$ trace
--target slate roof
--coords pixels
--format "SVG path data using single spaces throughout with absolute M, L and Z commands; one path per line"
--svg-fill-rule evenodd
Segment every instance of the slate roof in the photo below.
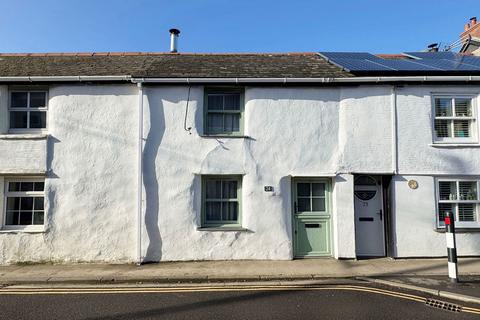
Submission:
M 256 54 L 200 54 L 142 53 L 53 53 L 51 54 L 0 54 L 0 76 L 4 77 L 27 76 L 84 76 L 129 75 L 135 77 L 178 78 L 182 77 L 201 78 L 306 78 L 350 77 L 353 75 L 326 61 L 316 53 Z

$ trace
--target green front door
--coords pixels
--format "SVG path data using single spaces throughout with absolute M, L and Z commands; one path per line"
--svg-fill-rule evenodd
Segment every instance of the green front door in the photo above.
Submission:
M 331 235 L 330 182 L 326 179 L 315 179 L 302 179 L 294 180 L 293 190 L 294 200 L 293 216 L 294 238 L 294 253 L 295 257 L 314 257 L 331 256 Z

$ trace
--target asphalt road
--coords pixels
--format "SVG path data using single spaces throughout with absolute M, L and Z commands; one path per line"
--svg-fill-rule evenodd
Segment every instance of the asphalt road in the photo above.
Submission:
M 251 289 L 244 291 L 192 290 L 188 292 L 183 291 L 169 290 L 174 292 L 144 292 L 140 289 L 133 293 L 128 291 L 118 292 L 80 293 L 73 291 L 43 293 L 33 290 L 18 293 L 12 292 L 5 294 L 4 289 L 0 290 L 0 319 L 150 319 L 355 319 L 480 319 L 480 314 L 446 311 L 428 306 L 423 302 L 412 300 L 404 295 L 400 297 L 383 292 L 372 292 L 324 287 L 320 289 L 296 290 L 284 289 Z

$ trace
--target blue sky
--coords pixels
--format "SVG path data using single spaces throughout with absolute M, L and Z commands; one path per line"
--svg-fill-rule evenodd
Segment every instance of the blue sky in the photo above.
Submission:
M 157 0 L 0 0 L 0 52 L 58 52 L 123 51 L 169 51 L 168 29 L 175 26 L 181 30 L 179 45 L 180 52 L 293 52 L 316 51 L 366 51 L 374 53 L 391 53 L 420 50 L 433 42 L 450 43 L 456 40 L 464 25 L 471 16 L 480 15 L 480 0 L 449 1 L 445 0 L 362 1 L 258 0 L 179 0 L 175 1 Z

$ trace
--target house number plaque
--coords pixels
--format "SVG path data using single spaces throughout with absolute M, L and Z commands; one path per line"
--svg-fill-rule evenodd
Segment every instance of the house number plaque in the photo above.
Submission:
M 264 186 L 264 191 L 267 192 L 272 192 L 274 191 L 274 187 L 272 186 Z

